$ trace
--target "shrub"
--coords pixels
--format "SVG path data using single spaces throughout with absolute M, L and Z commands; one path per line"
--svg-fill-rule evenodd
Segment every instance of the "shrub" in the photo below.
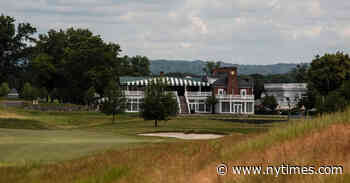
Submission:
M 10 89 L 7 83 L 5 82 L 3 82 L 0 87 L 0 97 L 8 95 L 8 94 L 10 91 Z

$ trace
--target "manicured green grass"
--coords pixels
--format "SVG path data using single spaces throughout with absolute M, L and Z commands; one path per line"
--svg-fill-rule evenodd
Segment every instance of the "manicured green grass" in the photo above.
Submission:
M 182 116 L 176 117 L 168 121 L 161 121 L 158 128 L 154 128 L 154 121 L 145 121 L 137 116 L 137 114 L 126 114 L 118 115 L 116 121 L 112 124 L 112 117 L 96 112 L 49 112 L 31 111 L 19 109 L 0 109 L 0 165 L 21 164 L 28 162 L 50 162 L 71 159 L 110 149 L 132 148 L 151 143 L 182 141 L 170 138 L 147 137 L 136 135 L 140 133 L 159 132 L 211 133 L 225 134 L 236 133 L 241 133 L 243 134 L 265 132 L 276 124 L 253 124 L 228 122 L 216 120 L 210 115 L 198 116 Z M 231 116 L 223 115 L 227 118 Z

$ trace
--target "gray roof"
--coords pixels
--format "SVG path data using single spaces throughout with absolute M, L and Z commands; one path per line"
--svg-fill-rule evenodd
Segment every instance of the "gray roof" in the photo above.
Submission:
M 238 87 L 241 88 L 253 88 L 254 85 L 253 80 L 249 79 L 238 79 Z
M 227 87 L 227 79 L 225 78 L 220 78 L 222 79 L 217 79 L 213 84 L 213 86 L 218 87 L 219 86 L 223 87 Z

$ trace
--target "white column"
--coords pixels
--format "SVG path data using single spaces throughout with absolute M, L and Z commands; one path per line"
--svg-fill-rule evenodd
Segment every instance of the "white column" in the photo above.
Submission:
M 230 105 L 230 113 L 233 113 L 232 108 L 232 102 L 231 99 L 229 103 Z

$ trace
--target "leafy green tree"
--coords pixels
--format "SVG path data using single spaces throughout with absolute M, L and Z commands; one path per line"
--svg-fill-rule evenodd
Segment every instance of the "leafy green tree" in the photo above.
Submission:
M 96 91 L 94 87 L 90 87 L 85 93 L 85 99 L 86 103 L 88 106 L 96 99 L 95 97 Z
M 95 35 L 87 29 L 80 29 L 68 28 L 70 29 L 57 31 L 51 30 L 46 34 L 40 34 L 35 49 L 36 53 L 34 58 L 31 62 L 32 69 L 35 74 L 34 80 L 37 86 L 44 87 L 51 93 L 56 87 L 58 97 L 62 102 L 66 102 L 78 104 L 85 104 L 85 93 L 89 88 L 94 87 L 97 93 L 104 93 L 103 89 L 107 86 L 109 81 L 120 74 L 121 69 L 120 65 L 122 58 L 118 57 L 121 50 L 119 44 L 109 43 L 105 43 L 99 35 Z
M 141 104 L 140 111 L 141 116 L 146 120 L 154 120 L 154 126 L 158 128 L 158 121 L 163 120 L 168 120 L 170 116 L 174 116 L 177 114 L 178 110 L 178 106 L 177 101 L 174 96 L 170 93 L 166 93 L 167 84 L 162 82 L 161 78 L 154 82 L 150 83 L 150 85 L 146 87 L 145 94 L 144 102 L 145 103 Z
M 47 99 L 45 100 L 48 101 L 48 98 L 49 94 L 46 88 L 44 87 L 43 87 L 38 90 L 39 94 L 39 97 L 43 99 Z
M 296 82 L 299 83 L 303 83 L 307 82 L 307 72 L 308 68 L 307 64 L 298 64 L 291 72 L 291 73 L 295 79 Z
M 130 58 L 131 68 L 131 75 L 136 76 L 146 76 L 150 75 L 150 63 L 147 57 L 143 56 L 135 56 Z
M 218 100 L 215 95 L 214 92 L 213 92 L 211 96 L 207 97 L 206 101 L 206 105 L 207 104 L 211 106 L 212 114 L 215 114 L 215 106 L 218 102 Z
M 3 82 L 0 87 L 0 97 L 8 95 L 8 94 L 10 91 L 10 89 L 7 83 L 5 82 Z
M 331 92 L 336 90 L 340 88 L 344 80 L 349 79 L 350 75 L 350 60 L 349 55 L 339 52 L 335 54 L 326 54 L 321 57 L 317 55 L 315 59 L 312 62 L 307 74 L 308 79 L 309 83 L 308 84 L 311 89 L 315 89 L 321 96 L 327 96 Z
M 109 115 L 113 115 L 113 123 L 115 120 L 115 115 L 119 114 L 125 111 L 126 105 L 126 99 L 122 90 L 120 86 L 115 82 L 111 81 L 106 88 L 104 94 L 104 101 L 102 104 L 102 106 L 101 111 L 106 114 Z
M 317 100 L 316 106 L 319 111 L 319 112 L 324 113 L 332 112 L 343 111 L 349 103 L 342 94 L 338 91 L 331 91 L 327 96 L 323 97 L 323 102 L 321 99 Z M 318 96 L 319 98 L 323 96 Z
M 220 68 L 221 64 L 221 62 L 208 61 L 203 69 L 203 70 L 206 74 L 207 76 L 211 76 L 214 69 Z
M 264 107 L 265 108 L 266 108 L 272 111 L 275 111 L 278 105 L 276 98 L 273 96 L 267 96 L 269 95 L 265 96 L 266 97 L 262 98 L 262 104 Z
M 31 43 L 35 40 L 33 35 L 37 30 L 31 24 L 27 23 L 18 23 L 16 27 L 15 18 L 1 14 L 0 17 L 0 82 L 6 81 L 11 83 L 9 84 L 13 87 L 15 83 L 27 62 L 29 56 L 31 52 L 31 46 L 27 43 Z
M 30 83 L 25 83 L 23 88 L 22 91 L 22 97 L 27 100 L 36 100 L 39 96 L 39 92 L 37 88 L 33 87 L 32 87 Z

